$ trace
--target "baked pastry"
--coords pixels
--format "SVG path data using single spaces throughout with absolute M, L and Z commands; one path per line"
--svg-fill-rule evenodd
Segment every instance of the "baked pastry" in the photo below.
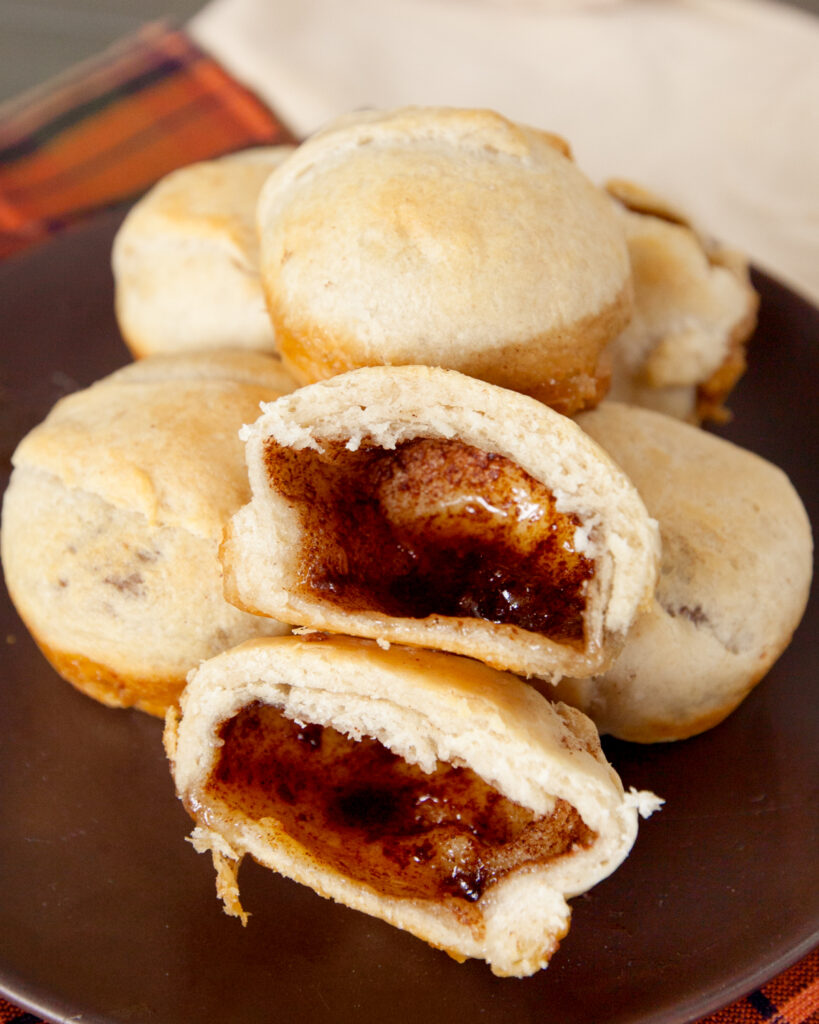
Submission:
M 245 610 L 305 626 L 468 654 L 498 668 L 556 678 L 563 674 L 589 675 L 611 662 L 640 607 L 651 600 L 659 554 L 657 532 L 631 482 L 576 424 L 535 400 L 446 369 L 406 366 L 364 368 L 302 388 L 265 407 L 262 417 L 243 430 L 253 499 L 229 521 L 222 550 L 226 597 Z
M 655 598 L 649 610 L 636 619 L 620 656 L 608 671 L 588 679 L 564 679 L 557 688 L 543 687 L 585 711 L 602 731 L 627 740 L 646 742 L 682 739 L 715 726 L 740 703 L 786 648 L 805 610 L 812 574 L 811 528 L 801 501 L 785 474 L 771 463 L 722 439 L 664 415 L 607 401 L 578 419 L 583 428 L 615 458 L 637 486 L 650 513 L 660 522 L 662 560 Z
M 258 194 L 266 178 L 294 149 L 290 145 L 251 149 L 181 168 L 164 177 L 129 211 L 114 240 L 112 259 L 115 284 L 115 309 L 121 332 L 134 356 L 231 346 L 274 353 L 275 341 L 259 281 L 255 211 Z
M 286 381 L 278 361 L 254 353 L 214 354 L 155 357 L 132 365 L 57 403 L 45 420 L 22 440 L 13 457 L 14 467 L 3 505 L 2 556 L 8 589 L 21 617 L 55 670 L 81 690 L 110 706 L 133 706 L 160 715 L 182 690 L 187 672 L 201 660 L 252 636 L 286 631 L 280 623 L 242 613 L 223 599 L 218 551 L 223 523 L 249 496 L 238 427 L 257 414 L 260 401 L 273 399 Z
M 239 898 L 237 871 L 243 855 L 313 888 L 316 892 L 401 927 L 460 960 L 482 957 L 498 975 L 526 976 L 545 966 L 570 926 L 568 900 L 610 874 L 629 853 L 636 835 L 638 810 L 648 814 L 662 802 L 647 792 L 625 794 L 618 776 L 605 760 L 593 725 L 575 709 L 551 703 L 514 677 L 466 658 L 352 638 L 316 634 L 251 641 L 204 663 L 193 672 L 178 709 L 168 712 L 165 740 L 178 793 L 197 824 L 192 837 L 197 851 L 211 850 L 217 873 L 217 889 L 227 913 L 247 919 Z
M 126 365 L 105 377 L 105 383 L 169 383 L 177 381 L 187 384 L 209 381 L 264 388 L 280 395 L 293 391 L 298 386 L 277 355 L 236 348 L 158 354 Z
M 627 323 L 631 306 L 630 270 L 622 223 L 608 198 L 578 171 L 562 138 L 511 122 L 492 111 L 442 108 L 407 108 L 386 112 L 367 112 L 347 117 L 311 138 L 265 183 L 258 206 L 262 281 L 280 352 L 296 378 L 304 384 L 364 365 L 426 364 L 443 366 L 532 395 L 566 413 L 597 403 L 608 382 L 598 359 L 603 348 Z
M 745 346 L 756 325 L 758 297 L 750 281 L 747 260 L 740 254 L 698 234 L 685 217 L 660 198 L 635 185 L 622 181 L 611 181 L 607 187 L 619 206 L 627 239 L 634 285 L 634 312 L 631 321 L 611 344 L 612 375 L 609 399 L 652 408 L 689 421 L 726 420 L 724 401 L 745 369 Z

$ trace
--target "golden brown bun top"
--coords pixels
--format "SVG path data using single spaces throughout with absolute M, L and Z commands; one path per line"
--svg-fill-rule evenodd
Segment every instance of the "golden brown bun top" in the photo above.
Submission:
M 188 352 L 158 354 L 126 365 L 105 378 L 106 383 L 188 382 L 214 380 L 268 388 L 280 394 L 286 394 L 298 387 L 277 356 L 248 350 L 229 348 L 221 348 Z
M 131 210 L 118 235 L 117 246 L 121 249 L 133 240 L 151 237 L 158 238 L 214 241 L 232 252 L 234 258 L 255 267 L 258 250 L 254 219 L 256 200 L 265 180 L 276 167 L 293 152 L 292 145 L 248 149 L 214 159 L 186 165 L 163 177 Z
M 153 357 L 127 366 L 85 389 L 62 398 L 45 419 L 20 442 L 13 458 L 15 467 L 26 466 L 50 472 L 68 486 L 101 496 L 116 507 L 135 509 L 154 524 L 183 525 L 194 533 L 218 539 L 226 518 L 245 500 L 248 486 L 237 430 L 241 422 L 253 419 L 261 403 L 288 389 L 288 379 L 278 360 L 255 353 L 214 353 Z
M 626 323 L 630 305 L 630 272 L 623 230 L 609 199 L 577 169 L 564 142 L 553 135 L 514 123 L 491 111 L 442 108 L 408 108 L 346 117 L 305 142 L 266 182 L 258 201 L 262 282 L 282 350 L 304 382 L 362 365 L 412 363 L 445 366 L 533 394 L 539 381 L 581 373 L 593 375 L 601 347 Z

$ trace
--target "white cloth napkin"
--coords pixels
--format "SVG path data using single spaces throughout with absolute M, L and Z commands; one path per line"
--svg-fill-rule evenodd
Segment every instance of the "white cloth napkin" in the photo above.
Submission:
M 595 182 L 622 176 L 653 189 L 690 215 L 701 229 L 746 252 L 755 263 L 819 304 L 819 19 L 798 9 L 758 0 L 406 0 L 214 0 L 188 26 L 196 40 L 265 100 L 302 136 L 349 109 L 420 104 L 492 107 L 509 117 L 560 133 L 570 142 L 578 163 Z

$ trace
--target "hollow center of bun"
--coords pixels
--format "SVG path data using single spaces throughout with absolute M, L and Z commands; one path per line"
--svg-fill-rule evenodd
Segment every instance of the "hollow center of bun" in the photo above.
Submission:
M 542 864 L 590 844 L 595 836 L 570 804 L 556 798 L 552 812 L 542 816 L 508 799 L 468 768 L 439 762 L 431 774 L 407 762 L 373 739 L 352 740 L 333 728 L 295 722 L 285 717 L 278 708 L 255 702 L 221 725 L 219 758 L 207 784 L 208 791 L 255 821 L 270 818 L 323 864 L 390 897 L 456 900 L 463 910 L 506 874 L 524 866 Z
M 364 611 L 420 619 L 433 615 L 473 618 L 515 626 L 575 645 L 583 643 L 586 594 L 595 563 L 579 551 L 576 539 L 581 524 L 575 515 L 558 512 L 550 490 L 506 457 L 453 440 L 418 438 L 389 449 L 367 444 L 349 452 L 342 442 L 322 442 L 323 451 L 295 450 L 268 439 L 264 454 L 270 482 L 298 512 L 303 530 L 298 569 L 298 589 L 350 612 Z

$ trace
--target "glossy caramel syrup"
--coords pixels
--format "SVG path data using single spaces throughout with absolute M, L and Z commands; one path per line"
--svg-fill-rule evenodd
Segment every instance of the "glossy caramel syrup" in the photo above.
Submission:
M 324 452 L 307 449 L 298 451 L 267 441 L 265 457 L 270 482 L 299 512 L 303 533 L 299 573 L 299 587 L 349 611 L 369 610 L 397 617 L 424 618 L 431 615 L 478 618 L 517 626 L 563 642 L 582 643 L 586 589 L 595 565 L 573 547 L 578 518 L 557 512 L 551 492 L 508 458 L 451 440 L 419 438 L 390 450 L 370 445 L 351 453 L 339 442 L 323 443 Z
M 206 790 L 257 821 L 268 816 L 323 863 L 387 896 L 474 902 L 503 875 L 525 865 L 541 864 L 591 843 L 594 837 L 572 806 L 558 799 L 553 813 L 542 817 L 501 795 L 469 769 L 440 762 L 430 775 L 403 760 L 374 739 L 351 740 L 333 728 L 295 723 L 271 706 L 254 702 L 222 725 L 220 756 Z

